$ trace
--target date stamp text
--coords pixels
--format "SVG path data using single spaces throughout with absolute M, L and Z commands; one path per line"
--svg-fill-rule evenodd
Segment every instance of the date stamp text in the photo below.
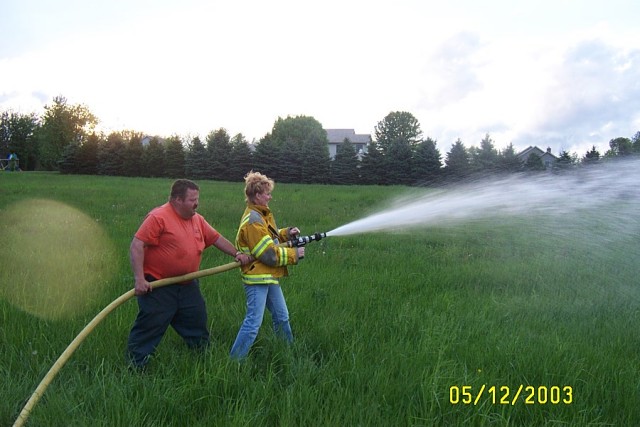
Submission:
M 499 386 L 482 384 L 481 386 L 475 387 L 468 385 L 453 385 L 449 387 L 449 403 L 455 405 L 476 405 L 484 403 L 486 401 L 493 405 L 516 405 L 518 402 L 526 405 L 569 405 L 573 403 L 574 395 L 572 386 L 565 385 L 559 386 L 539 386 L 525 385 L 521 384 L 516 387 L 512 387 L 504 385 Z

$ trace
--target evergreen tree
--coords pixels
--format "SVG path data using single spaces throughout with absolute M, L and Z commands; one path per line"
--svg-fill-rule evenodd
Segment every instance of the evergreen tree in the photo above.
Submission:
M 78 174 L 95 175 L 98 173 L 98 154 L 99 148 L 103 142 L 100 136 L 99 136 L 92 132 L 80 146 L 76 158 L 78 166 Z
M 345 138 L 343 143 L 337 146 L 335 157 L 331 165 L 331 183 L 338 184 L 355 184 L 358 180 L 357 176 L 359 163 L 355 149 L 355 148 L 348 138 Z
M 362 183 L 371 185 L 373 184 L 384 185 L 388 184 L 383 163 L 384 161 L 383 154 L 375 141 L 373 141 L 368 144 L 367 152 L 362 156 L 360 178 Z
M 158 138 L 154 137 L 149 142 L 145 149 L 142 157 L 142 161 L 144 173 L 143 176 L 152 177 L 165 177 L 164 168 L 164 146 L 160 142 Z
M 117 132 L 113 132 L 108 135 L 106 141 L 98 147 L 98 173 L 101 175 L 108 175 L 113 176 L 122 175 L 123 173 L 124 150 L 125 146 L 122 134 Z
M 325 184 L 329 183 L 331 158 L 329 154 L 328 141 L 326 138 L 326 133 L 323 129 L 323 136 L 316 135 L 316 137 L 308 139 L 303 146 L 302 155 L 303 160 L 301 164 L 304 169 L 304 173 L 301 182 L 306 183 L 316 183 Z
M 397 141 L 392 145 L 390 146 L 384 158 L 384 163 L 387 173 L 387 179 L 390 184 L 410 185 L 416 182 L 414 178 L 415 174 L 413 164 L 414 154 L 412 145 L 407 141 Z
M 185 175 L 193 179 L 204 179 L 207 177 L 208 159 L 208 153 L 206 148 L 198 136 L 193 138 L 186 154 L 185 167 Z
M 498 154 L 497 168 L 498 172 L 503 173 L 514 173 L 522 169 L 522 164 L 521 160 L 517 157 L 512 143 L 508 143 L 510 144 L 503 150 Z
M 436 141 L 428 137 L 426 139 L 417 145 L 414 156 L 414 177 L 415 181 L 421 184 L 426 185 L 434 183 L 439 180 L 442 173 L 442 168 L 441 155 L 436 146 Z
M 185 176 L 185 154 L 183 145 L 180 137 L 174 135 L 165 142 L 164 162 L 165 168 L 165 174 L 164 176 L 172 178 L 181 178 Z
M 226 180 L 228 176 L 229 155 L 231 150 L 230 137 L 226 129 L 220 127 L 218 130 L 210 132 L 206 139 L 206 145 L 209 159 L 208 174 L 208 179 L 219 180 Z
M 487 133 L 480 143 L 480 147 L 475 151 L 471 161 L 474 172 L 481 174 L 490 174 L 495 173 L 498 168 L 498 151 L 494 148 L 494 143 L 489 134 Z
M 304 172 L 302 182 L 307 183 L 316 183 L 325 184 L 329 183 L 331 158 L 329 152 L 327 135 L 322 127 L 318 122 L 318 126 L 315 130 L 304 143 L 302 153 Z
M 596 149 L 595 145 L 593 145 L 591 150 L 587 151 L 585 155 L 582 160 L 582 164 L 586 165 L 590 165 L 598 163 L 600 160 L 600 154 L 598 150 Z
M 231 138 L 231 148 L 229 170 L 229 179 L 232 181 L 243 181 L 245 175 L 252 170 L 253 164 L 252 153 L 248 143 L 243 135 L 240 133 Z
M 125 144 L 123 166 L 123 174 L 130 177 L 139 176 L 144 172 L 142 172 L 143 166 L 142 161 L 144 150 L 142 143 L 142 134 L 134 132 L 130 132 L 128 135 L 128 139 Z
M 283 141 L 279 142 L 277 150 L 280 160 L 274 165 L 276 170 L 275 174 L 278 178 L 279 181 L 289 183 L 299 183 L 303 182 L 303 176 L 308 172 L 307 167 L 308 163 L 303 163 L 303 158 L 304 160 L 302 143 L 289 136 Z
M 80 143 L 72 142 L 65 147 L 61 155 L 61 159 L 58 163 L 58 168 L 61 174 L 74 174 L 78 173 L 78 161 L 77 156 L 79 151 Z
M 253 157 L 255 170 L 260 172 L 275 179 L 277 178 L 277 171 L 276 166 L 280 160 L 279 155 L 280 156 L 277 144 L 272 139 L 271 134 L 267 134 L 256 144 L 256 148 Z
M 574 160 L 570 154 L 570 153 L 565 150 L 562 150 L 556 162 L 555 167 L 556 168 L 561 171 L 565 171 L 569 169 L 575 164 Z
M 454 180 L 459 180 L 468 177 L 471 173 L 469 156 L 466 148 L 460 139 L 457 139 L 456 141 L 452 146 L 450 151 L 446 154 L 445 167 L 445 172 L 447 176 Z

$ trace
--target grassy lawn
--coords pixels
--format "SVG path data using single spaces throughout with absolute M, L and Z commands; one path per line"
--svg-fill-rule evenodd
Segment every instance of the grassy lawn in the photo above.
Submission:
M 242 365 L 229 360 L 228 353 L 244 315 L 244 294 L 237 269 L 200 280 L 208 307 L 213 346 L 203 354 L 190 352 L 171 329 L 165 336 L 147 374 L 131 374 L 124 362 L 126 339 L 138 308 L 133 300 L 122 305 L 101 323 L 60 371 L 29 416 L 28 426 L 58 426 L 365 425 L 447 426 L 452 425 L 639 425 L 640 421 L 640 297 L 638 235 L 615 228 L 616 236 L 596 217 L 578 222 L 566 218 L 545 218 L 556 223 L 550 228 L 536 218 L 518 217 L 465 221 L 453 226 L 436 226 L 397 233 L 382 232 L 328 238 L 308 246 L 306 258 L 282 282 L 297 342 L 289 348 L 272 336 L 268 314 L 248 361 Z M 60 354 L 97 312 L 133 286 L 128 259 L 129 241 L 147 212 L 166 201 L 172 180 L 60 175 L 49 172 L 0 175 L 0 235 L 5 236 L 0 258 L 0 425 L 12 425 L 28 398 Z M 355 187 L 277 184 L 271 205 L 280 226 L 297 225 L 304 234 L 331 230 L 372 213 L 408 189 L 400 187 Z M 244 207 L 243 184 L 200 181 L 200 212 L 231 241 Z M 213 249 L 205 253 L 202 269 L 227 263 L 232 260 Z

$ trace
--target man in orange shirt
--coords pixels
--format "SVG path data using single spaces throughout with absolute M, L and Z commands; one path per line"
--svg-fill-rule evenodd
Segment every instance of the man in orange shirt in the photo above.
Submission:
M 136 368 L 144 368 L 170 324 L 191 348 L 204 348 L 210 343 L 205 302 L 200 291 L 198 280 L 152 289 L 151 282 L 155 280 L 187 274 L 199 270 L 203 249 L 214 246 L 244 265 L 252 261 L 251 257 L 238 252 L 233 244 L 221 235 L 196 211 L 199 200 L 199 186 L 190 180 L 180 179 L 173 183 L 169 201 L 149 212 L 133 238 L 130 247 L 130 259 L 135 281 L 135 293 L 138 302 L 139 312 L 129 335 L 127 350 L 129 362 Z

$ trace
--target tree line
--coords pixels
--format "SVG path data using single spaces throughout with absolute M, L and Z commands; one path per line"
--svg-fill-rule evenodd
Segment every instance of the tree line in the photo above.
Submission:
M 10 151 L 18 154 L 22 170 L 58 170 L 62 173 L 203 179 L 231 181 L 241 181 L 249 170 L 258 170 L 281 182 L 335 184 L 434 185 L 486 175 L 522 173 L 537 173 L 548 170 L 538 155 L 531 155 L 526 159 L 519 159 L 512 144 L 501 150 L 496 149 L 490 135 L 486 134 L 477 146 L 467 146 L 458 138 L 443 158 L 433 138 L 423 136 L 418 120 L 410 112 L 391 112 L 375 126 L 374 136 L 363 153 L 358 153 L 350 140 L 346 139 L 338 146 L 334 159 L 329 156 L 327 133 L 316 119 L 306 116 L 277 118 L 271 132 L 250 144 L 241 133 L 232 136 L 223 128 L 212 131 L 202 140 L 197 136 L 186 140 L 176 135 L 167 138 L 149 137 L 138 131 L 116 131 L 107 135 L 94 131 L 98 121 L 85 105 L 68 105 L 66 98 L 59 96 L 46 106 L 43 117 L 9 111 L 0 112 L 0 155 L 6 156 Z M 619 137 L 609 141 L 609 149 L 602 155 L 594 146 L 581 157 L 562 151 L 551 169 L 556 172 L 597 163 L 609 158 L 640 154 L 640 131 L 631 138 Z

